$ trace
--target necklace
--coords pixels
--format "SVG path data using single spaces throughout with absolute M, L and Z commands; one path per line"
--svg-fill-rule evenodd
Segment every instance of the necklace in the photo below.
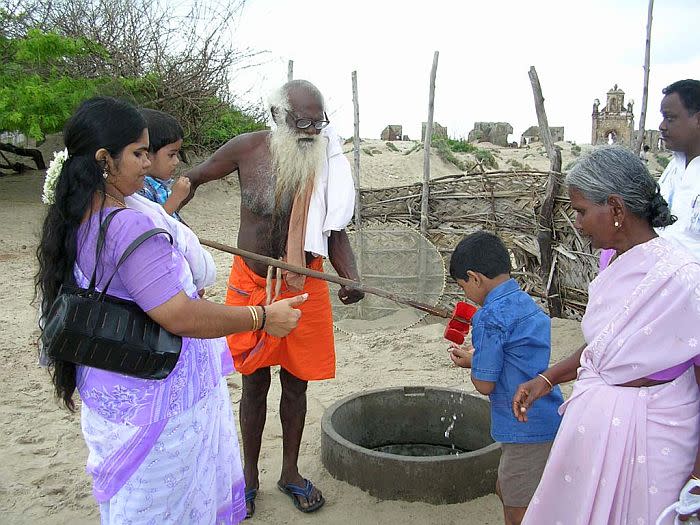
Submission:
M 125 203 L 120 200 L 117 198 L 106 192 L 99 191 L 99 193 L 102 193 L 105 197 L 110 199 L 120 207 L 124 208 L 126 207 Z

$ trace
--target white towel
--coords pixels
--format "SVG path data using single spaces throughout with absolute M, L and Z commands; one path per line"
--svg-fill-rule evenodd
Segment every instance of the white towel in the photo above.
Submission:
M 332 231 L 339 231 L 345 229 L 352 219 L 355 205 L 355 188 L 350 164 L 343 154 L 339 136 L 331 126 L 327 126 L 322 132 L 322 136 L 328 140 L 327 152 L 321 173 L 317 174 L 307 216 L 307 223 L 304 247 L 305 251 L 328 258 L 328 240 Z

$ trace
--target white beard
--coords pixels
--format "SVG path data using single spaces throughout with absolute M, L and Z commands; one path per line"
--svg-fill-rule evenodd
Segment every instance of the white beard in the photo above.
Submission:
M 271 158 L 271 166 L 276 179 L 275 190 L 275 206 L 286 208 L 290 205 L 297 193 L 305 191 L 309 184 L 313 184 L 317 172 L 321 169 L 323 159 L 325 155 L 325 142 L 320 135 L 303 135 L 293 132 L 283 123 L 271 132 L 269 142 Z

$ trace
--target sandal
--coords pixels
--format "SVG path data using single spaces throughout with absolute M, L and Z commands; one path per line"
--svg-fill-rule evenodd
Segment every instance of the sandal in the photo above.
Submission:
M 278 482 L 278 488 L 284 493 L 291 497 L 296 508 L 302 512 L 307 513 L 314 512 L 324 505 L 325 499 L 322 495 L 320 500 L 306 507 L 302 506 L 299 497 L 305 498 L 308 503 L 313 492 L 314 486 L 308 479 L 303 479 L 304 487 L 291 483 L 284 485 L 280 482 Z

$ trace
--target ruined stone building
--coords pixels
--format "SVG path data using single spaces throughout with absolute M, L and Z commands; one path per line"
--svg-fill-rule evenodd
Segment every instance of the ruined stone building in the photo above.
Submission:
M 475 122 L 473 130 L 469 132 L 468 139 L 469 142 L 489 142 L 495 145 L 506 147 L 508 146 L 508 135 L 513 133 L 513 128 L 508 122 Z
M 593 105 L 592 120 L 592 145 L 607 144 L 618 144 L 630 147 L 635 136 L 634 127 L 633 102 L 631 101 L 625 106 L 624 97 L 625 93 L 615 85 L 607 94 L 607 100 L 604 108 L 599 109 L 600 101 L 596 98 Z
M 402 132 L 402 125 L 387 125 L 381 133 L 380 140 L 389 141 L 398 141 L 402 140 L 403 133 Z
M 539 126 L 530 126 L 521 136 L 520 146 L 523 147 L 533 142 L 541 142 L 541 139 L 539 131 Z M 560 127 L 549 127 L 553 142 L 560 142 L 564 141 L 564 126 Z
M 433 137 L 441 137 L 448 138 L 447 129 L 448 128 L 441 126 L 439 123 L 435 122 L 433 124 Z M 427 122 L 422 123 L 421 137 L 421 141 L 425 141 L 425 131 L 427 126 Z
M 652 130 L 646 129 L 644 136 L 643 145 L 648 145 L 650 148 L 650 152 L 655 153 L 661 151 L 666 151 L 665 144 L 661 138 L 659 130 Z M 638 130 L 635 134 L 635 140 L 639 133 Z

